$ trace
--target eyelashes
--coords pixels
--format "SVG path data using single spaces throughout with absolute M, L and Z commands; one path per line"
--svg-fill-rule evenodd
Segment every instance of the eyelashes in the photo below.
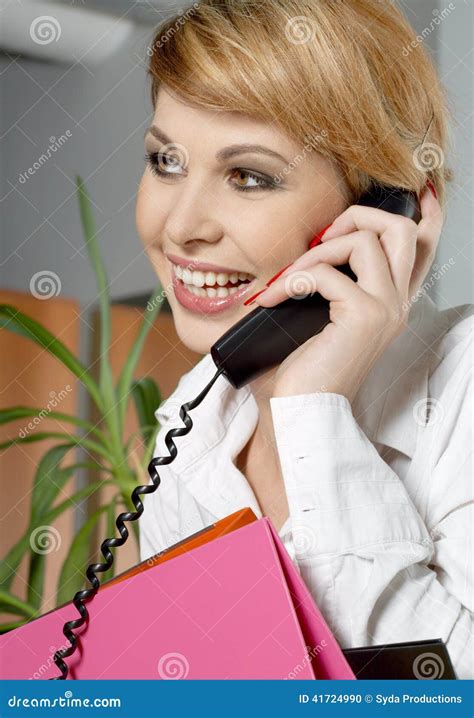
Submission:
M 233 189 L 239 192 L 252 192 L 265 190 L 269 191 L 279 189 L 279 186 L 272 177 L 258 172 L 241 167 L 236 167 L 231 169 L 229 175 L 237 178 L 237 182 L 229 182 Z M 180 166 L 177 162 L 176 158 L 162 153 L 154 152 L 145 152 L 144 159 L 154 175 L 160 178 L 164 178 L 173 180 L 176 176 L 182 175 Z M 246 178 L 253 180 L 256 183 L 252 185 L 239 185 L 238 182 Z M 169 167 L 170 171 L 165 168 Z

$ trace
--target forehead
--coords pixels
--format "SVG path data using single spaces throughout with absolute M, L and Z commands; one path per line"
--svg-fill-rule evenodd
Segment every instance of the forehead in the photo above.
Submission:
M 212 148 L 213 153 L 218 146 L 223 146 L 227 144 L 255 142 L 266 144 L 273 149 L 283 149 L 298 151 L 298 144 L 286 134 L 273 122 L 256 119 L 242 113 L 213 110 L 188 104 L 185 100 L 169 93 L 165 88 L 160 88 L 152 122 L 168 135 L 172 141 L 186 143 L 199 144 L 203 148 Z

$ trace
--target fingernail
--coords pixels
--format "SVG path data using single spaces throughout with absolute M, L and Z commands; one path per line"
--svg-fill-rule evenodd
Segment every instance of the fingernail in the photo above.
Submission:
M 319 244 L 320 243 L 325 232 L 331 227 L 333 223 L 330 223 L 330 224 L 323 228 L 319 233 L 314 236 L 309 245 L 309 249 Z
M 426 184 L 432 193 L 435 198 L 438 199 L 437 191 L 436 190 L 432 182 L 428 179 L 426 180 Z
M 253 295 L 243 302 L 244 305 L 248 305 L 253 302 L 253 300 L 266 290 L 267 287 L 266 287 Z
M 287 265 L 273 276 L 267 283 L 266 285 L 267 287 L 275 281 L 287 268 L 291 266 L 292 263 L 291 263 Z
M 264 288 L 244 301 L 243 304 L 247 306 L 248 304 L 252 303 L 255 298 L 265 291 L 267 287 L 271 284 L 289 267 L 290 267 L 292 263 L 290 263 L 278 272 L 269 280 Z

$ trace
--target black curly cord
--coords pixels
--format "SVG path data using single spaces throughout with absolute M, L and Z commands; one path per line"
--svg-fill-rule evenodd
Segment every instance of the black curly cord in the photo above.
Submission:
M 186 427 L 170 429 L 165 436 L 165 443 L 171 455 L 164 457 L 156 457 L 148 464 L 148 471 L 153 484 L 149 484 L 136 487 L 131 494 L 131 498 L 136 510 L 135 512 L 122 512 L 116 519 L 116 526 L 121 536 L 120 538 L 106 538 L 101 545 L 101 551 L 105 559 L 105 563 L 95 563 L 88 566 L 86 575 L 93 588 L 79 590 L 75 595 L 73 601 L 74 605 L 80 614 L 80 618 L 66 622 L 63 627 L 63 633 L 70 643 L 69 647 L 57 651 L 54 655 L 54 662 L 62 674 L 49 680 L 62 680 L 67 679 L 69 670 L 64 658 L 70 657 L 77 650 L 78 640 L 74 630 L 83 626 L 90 619 L 85 603 L 94 598 L 100 586 L 100 582 L 95 573 L 107 571 L 112 565 L 114 557 L 109 548 L 121 546 L 128 540 L 129 532 L 124 523 L 138 520 L 143 513 L 144 507 L 139 495 L 154 493 L 162 482 L 155 467 L 171 463 L 177 457 L 177 449 L 172 437 L 187 435 L 194 424 L 187 412 L 198 406 L 205 397 L 223 370 L 219 369 L 201 393 L 193 400 L 184 404 L 180 408 L 180 416 Z

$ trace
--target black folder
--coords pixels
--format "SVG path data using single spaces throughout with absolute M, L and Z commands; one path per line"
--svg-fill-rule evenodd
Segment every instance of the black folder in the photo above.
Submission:
M 457 679 L 454 669 L 444 642 L 440 639 L 429 640 L 343 649 L 343 652 L 357 679 L 407 679 L 420 680 L 429 679 L 434 680 Z

